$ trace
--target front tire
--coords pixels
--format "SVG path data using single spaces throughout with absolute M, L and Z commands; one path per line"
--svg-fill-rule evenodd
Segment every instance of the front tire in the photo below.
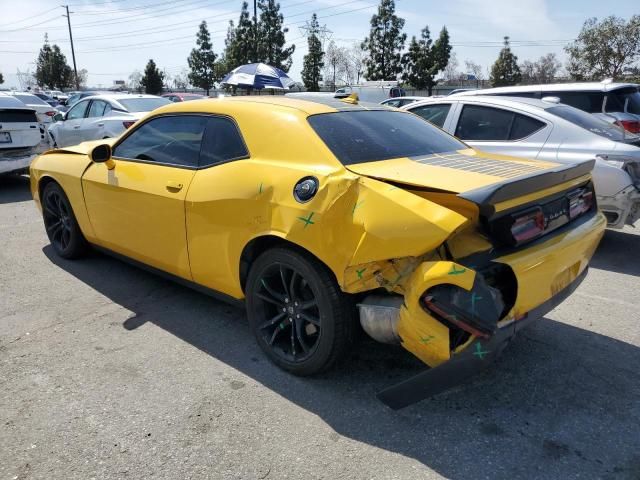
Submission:
M 50 182 L 45 187 L 42 194 L 42 198 L 43 218 L 48 238 L 56 253 L 62 258 L 71 259 L 77 258 L 83 255 L 87 251 L 88 244 L 80 229 L 70 203 L 62 188 L 56 182 Z
M 246 286 L 247 309 L 250 326 L 260 347 L 276 365 L 296 375 L 304 376 L 319 373 L 329 368 L 347 353 L 354 337 L 354 304 L 349 296 L 340 290 L 331 272 L 317 260 L 306 254 L 286 248 L 275 248 L 262 253 L 251 266 Z

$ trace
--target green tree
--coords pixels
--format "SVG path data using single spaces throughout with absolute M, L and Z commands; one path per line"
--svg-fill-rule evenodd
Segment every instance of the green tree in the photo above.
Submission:
M 301 74 L 304 85 L 308 91 L 319 91 L 319 83 L 321 80 L 321 74 L 324 64 L 323 60 L 324 54 L 321 42 L 318 36 L 319 30 L 319 24 L 315 12 L 312 17 L 308 32 L 308 53 L 304 56 L 303 67 Z
M 292 64 L 292 55 L 295 49 L 295 44 L 285 48 L 285 34 L 289 30 L 283 26 L 284 21 L 283 16 L 280 12 L 280 4 L 273 0 L 258 0 L 258 6 L 261 11 L 257 29 L 257 54 L 255 60 L 279 68 L 285 72 L 288 72 Z
M 555 53 L 550 53 L 540 57 L 538 61 L 533 62 L 526 60 L 519 66 L 522 74 L 522 81 L 529 84 L 538 83 L 544 84 L 553 82 L 561 67 L 561 65 Z
M 405 20 L 395 15 L 395 0 L 381 0 L 377 14 L 373 15 L 370 21 L 371 28 L 369 36 L 362 42 L 362 47 L 369 55 L 365 59 L 366 79 L 371 80 L 396 80 L 398 75 L 402 70 L 402 58 L 401 53 L 404 47 L 407 35 L 402 32 Z
M 145 93 L 152 94 L 158 94 L 162 91 L 164 78 L 164 74 L 158 70 L 157 66 L 153 59 L 150 59 L 147 64 L 145 68 L 144 74 L 140 80 L 140 87 L 144 89 Z
M 4 82 L 4 78 L 2 73 L 0 71 L 0 84 L 3 84 Z
M 61 51 L 58 45 L 50 45 L 46 33 L 44 44 L 40 50 L 36 63 L 36 70 L 35 77 L 38 85 L 49 88 L 64 89 L 74 84 L 73 71 L 66 61 L 66 57 Z
M 504 45 L 496 61 L 492 66 L 490 80 L 493 87 L 507 86 L 514 85 L 520 82 L 522 77 L 520 69 L 517 62 L 517 56 L 512 53 L 509 42 L 509 36 L 504 36 Z
M 598 22 L 597 18 L 589 18 L 584 24 L 576 40 L 565 48 L 569 58 L 567 65 L 567 70 L 570 76 L 578 80 L 600 80 L 607 77 L 620 78 L 625 70 L 633 66 L 640 58 L 640 15 L 634 15 L 627 21 L 615 16 L 610 16 Z
M 230 20 L 227 32 L 227 36 L 225 40 L 225 50 L 223 55 L 225 68 L 227 72 L 241 65 L 247 64 L 252 62 L 255 48 L 254 35 L 254 27 L 248 9 L 248 2 L 243 2 L 237 27 Z
M 421 32 L 421 36 L 418 41 L 414 35 L 411 40 L 408 52 L 403 56 L 404 70 L 402 78 L 406 82 L 417 89 L 428 89 L 428 96 L 432 95 L 432 89 L 437 83 L 436 77 L 438 73 L 445 69 L 449 61 L 451 49 L 448 32 L 444 26 L 438 38 L 434 43 L 430 37 L 429 27 L 425 27 Z
M 193 48 L 187 60 L 190 69 L 189 78 L 190 83 L 195 86 L 204 89 L 208 97 L 210 90 L 219 78 L 219 71 L 216 67 L 216 61 L 217 55 L 213 52 L 211 40 L 206 21 L 201 22 L 197 36 L 197 48 Z

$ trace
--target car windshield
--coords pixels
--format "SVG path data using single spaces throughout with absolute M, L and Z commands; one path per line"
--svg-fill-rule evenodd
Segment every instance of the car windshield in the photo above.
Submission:
M 562 118 L 593 133 L 607 138 L 614 141 L 628 141 L 633 135 L 625 132 L 618 126 L 609 123 L 581 110 L 572 107 L 559 105 L 545 109 L 547 112 Z
M 342 163 L 346 165 L 385 160 L 393 158 L 421 156 L 455 151 L 468 148 L 465 144 L 435 127 L 428 122 L 414 115 L 404 112 L 384 110 L 372 110 L 370 111 L 347 111 L 321 114 L 310 116 L 308 120 L 314 130 Z
M 14 94 L 13 96 L 19 100 L 26 104 L 37 105 L 44 105 L 48 106 L 48 104 L 36 96 L 35 95 L 27 94 Z
M 151 111 L 161 106 L 173 103 L 166 98 L 139 98 L 123 99 L 119 99 L 118 102 L 124 106 L 128 112 L 146 112 Z
M 640 115 L 640 93 L 637 87 L 629 87 L 612 91 L 608 93 L 605 111 L 610 112 L 625 112 L 633 114 Z

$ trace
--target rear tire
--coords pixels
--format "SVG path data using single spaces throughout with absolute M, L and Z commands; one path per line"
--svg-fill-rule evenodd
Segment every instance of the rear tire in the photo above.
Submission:
M 314 258 L 301 252 L 285 248 L 273 248 L 260 255 L 251 266 L 246 286 L 247 309 L 250 326 L 260 347 L 277 366 L 296 375 L 304 376 L 318 373 L 328 369 L 345 355 L 353 341 L 355 326 L 355 306 L 350 296 L 341 291 L 329 269 Z
M 62 258 L 71 259 L 77 258 L 83 255 L 88 250 L 88 244 L 80 229 L 70 203 L 62 188 L 56 182 L 50 182 L 44 188 L 41 199 L 43 212 L 43 218 L 48 238 L 56 253 Z

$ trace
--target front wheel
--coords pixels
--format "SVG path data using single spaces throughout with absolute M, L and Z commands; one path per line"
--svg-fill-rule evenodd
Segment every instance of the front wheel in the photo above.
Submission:
M 340 290 L 331 272 L 317 260 L 300 252 L 283 248 L 275 248 L 265 252 L 257 258 L 251 267 L 246 286 L 247 307 L 249 322 L 259 345 L 271 360 L 280 367 L 296 375 L 311 375 L 327 369 L 346 354 L 354 336 L 354 305 L 349 296 Z
M 51 182 L 44 187 L 41 200 L 43 212 L 43 218 L 46 231 L 51 244 L 58 255 L 64 258 L 71 259 L 81 256 L 86 250 L 88 245 L 80 229 L 70 203 L 62 188 L 57 183 Z

